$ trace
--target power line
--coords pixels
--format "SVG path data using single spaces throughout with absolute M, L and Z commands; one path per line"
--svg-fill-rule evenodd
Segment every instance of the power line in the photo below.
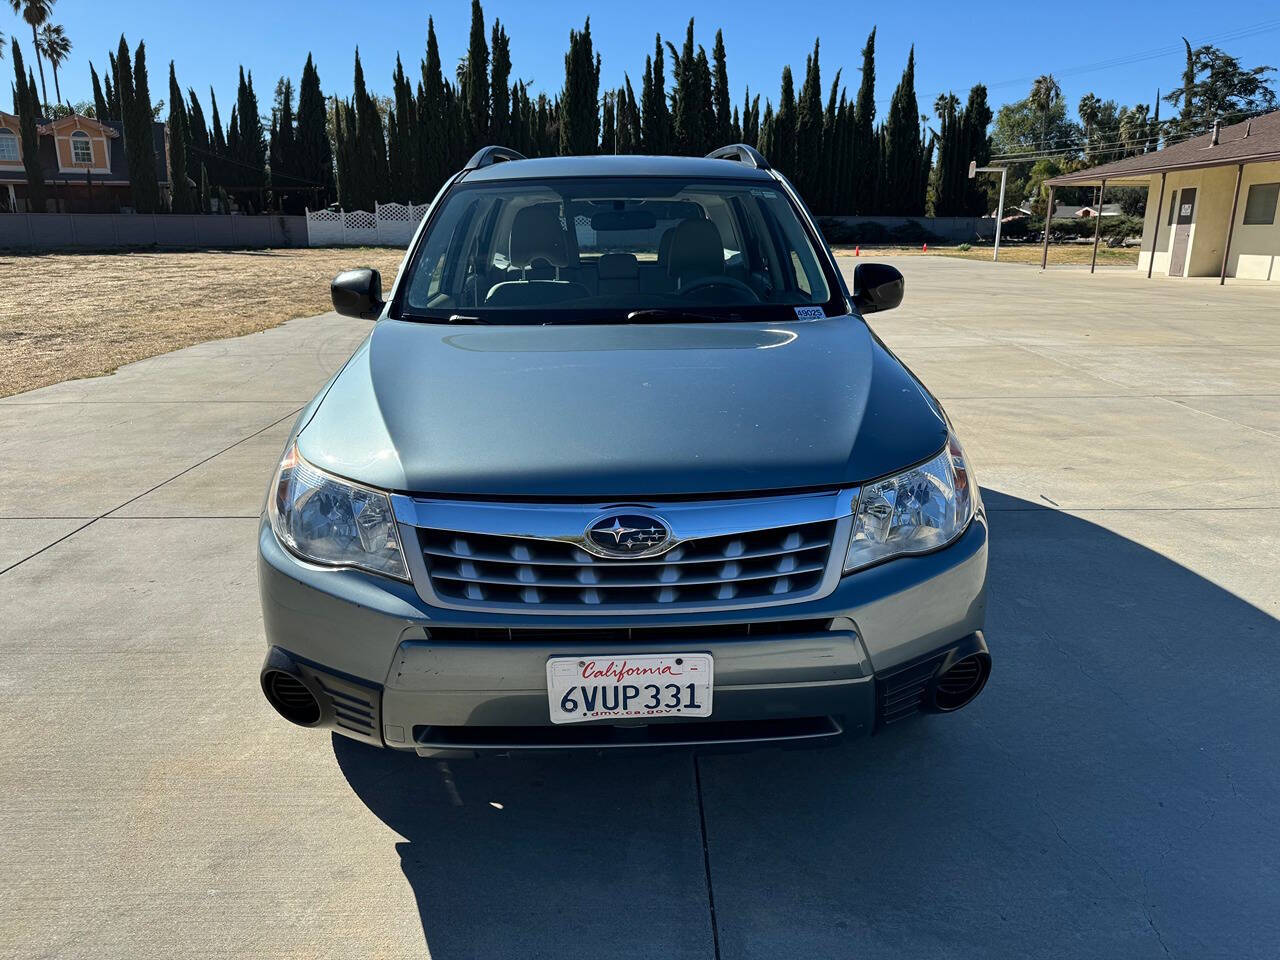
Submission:
M 1037 141 L 1027 144 L 1025 149 L 992 155 L 990 160 L 1011 163 L 1028 162 L 1048 157 L 1061 156 L 1081 147 L 1094 152 L 1106 153 L 1158 144 L 1162 134 L 1154 133 L 1128 140 L 1122 137 L 1102 140 L 1083 138 L 1062 138 Z M 1163 146 L 1167 147 L 1207 134 L 1207 130 L 1182 132 L 1164 136 Z M 1235 117 L 1235 122 L 1270 112 L 1266 107 L 1253 110 L 1235 111 L 1221 115 L 1216 119 L 1224 121 Z M 1036 144 L 1059 143 L 1062 147 L 1035 149 Z M 1179 123 L 1176 117 L 1160 122 L 1161 128 Z

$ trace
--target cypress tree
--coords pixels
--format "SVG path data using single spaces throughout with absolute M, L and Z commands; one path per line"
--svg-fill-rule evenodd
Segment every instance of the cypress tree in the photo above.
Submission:
M 642 126 L 643 134 L 642 139 L 644 152 L 651 155 L 666 154 L 670 149 L 670 123 L 667 107 L 665 83 L 663 43 L 659 33 L 655 38 L 655 50 L 651 61 L 647 58 L 641 96 Z
M 462 93 L 467 129 L 468 144 L 473 151 L 487 145 L 489 138 L 489 50 L 486 42 L 483 12 L 480 0 L 472 0 L 470 38 L 462 81 Z
M 824 206 L 822 195 L 823 185 L 829 174 L 823 153 L 822 134 L 823 120 L 819 56 L 819 43 L 816 39 L 813 51 L 806 59 L 806 71 L 797 106 L 795 177 L 797 186 L 802 195 L 811 197 L 820 208 Z
M 418 98 L 418 127 L 419 135 L 418 162 L 424 195 L 429 198 L 435 196 L 449 173 L 447 166 L 447 131 L 445 85 L 433 19 L 429 17 L 426 54 L 421 66 L 422 78 Z
M 595 153 L 599 142 L 600 122 L 598 109 L 599 93 L 600 57 L 594 54 L 588 17 L 581 32 L 570 29 L 569 51 L 565 54 L 565 83 L 560 103 L 559 130 L 559 151 L 561 155 L 583 155 Z
M 385 132 L 381 114 L 374 99 L 367 91 L 363 70 L 357 49 L 355 59 L 353 107 L 354 111 L 354 130 L 349 123 L 347 131 L 348 138 L 355 145 L 352 157 L 358 168 L 350 190 L 357 208 L 372 211 L 378 201 L 389 198 L 390 184 Z
M 616 108 L 617 96 L 616 91 L 605 92 L 602 101 L 602 116 L 600 130 L 600 141 L 597 152 L 604 154 L 612 154 L 618 152 L 616 116 Z
M 134 109 L 139 170 L 136 178 L 131 169 L 131 177 L 136 206 L 139 212 L 148 213 L 158 212 L 161 207 L 154 133 L 155 122 L 145 57 L 145 42 L 140 41 L 134 52 L 133 87 Z
M 794 177 L 796 166 L 796 105 L 792 73 L 789 65 L 783 68 L 781 86 L 780 102 L 773 120 L 773 127 L 770 137 L 771 152 L 768 156 L 772 164 L 777 167 L 788 177 Z
M 262 126 L 258 100 L 253 87 L 251 70 L 247 75 L 241 66 L 237 92 L 237 108 L 233 117 L 238 116 L 238 143 L 236 148 L 231 150 L 233 160 L 237 162 L 239 168 L 236 177 L 237 184 L 250 188 L 240 198 L 241 206 L 259 212 L 263 204 L 262 190 L 267 182 L 266 169 L 267 147 Z
M 879 166 L 878 139 L 875 128 L 875 28 L 872 28 L 862 52 L 861 80 L 855 104 L 851 139 L 852 175 L 850 186 L 849 212 L 859 214 L 869 214 L 876 208 L 876 183 Z
M 713 118 L 704 113 L 699 86 L 699 73 L 694 46 L 694 18 L 689 19 L 682 48 L 678 53 L 672 43 L 666 43 L 672 59 L 673 87 L 670 97 L 674 147 L 677 153 L 687 155 L 697 153 L 705 138 L 705 122 Z
M 919 114 L 914 87 L 914 50 L 912 46 L 902 78 L 893 95 L 885 128 L 885 152 L 883 168 L 885 178 L 883 199 L 886 211 L 896 215 L 906 216 L 924 214 L 924 195 L 922 169 L 924 151 L 919 130 Z
M 413 202 L 418 193 L 414 172 L 416 168 L 417 130 L 417 117 L 416 102 L 412 88 L 404 71 L 398 54 L 393 79 L 393 91 L 394 109 L 388 120 L 388 155 L 390 186 L 392 199 L 408 204 Z
M 987 91 L 985 85 L 977 84 L 971 88 L 961 119 L 962 135 L 964 143 L 964 161 L 963 200 L 959 207 L 959 215 L 981 216 L 989 212 L 986 194 L 977 181 L 968 179 L 967 166 L 969 160 L 974 160 L 979 167 L 990 163 L 991 147 L 987 131 L 993 117 L 992 111 L 987 101 Z
M 91 61 L 90 66 L 91 80 L 94 103 L 95 118 L 102 122 L 110 120 L 106 97 L 96 70 Z
M 11 51 L 15 74 L 14 107 L 19 119 L 19 131 L 22 147 L 23 164 L 27 182 L 27 212 L 44 213 L 46 208 L 44 179 L 39 156 L 39 138 L 38 125 L 39 103 L 34 84 L 34 77 L 29 70 L 25 70 L 19 45 L 15 38 L 11 43 Z
M 323 188 L 318 201 L 321 206 L 326 206 L 336 198 L 332 147 L 327 128 L 327 109 L 317 70 L 309 52 L 302 74 L 299 91 L 296 126 L 295 145 L 296 156 L 295 173 L 310 186 L 319 186 Z
M 717 29 L 712 58 L 714 67 L 713 78 L 713 93 L 715 109 L 715 125 L 712 139 L 715 147 L 727 144 L 737 138 L 734 132 L 737 122 L 730 114 L 730 96 L 727 72 L 727 58 L 722 31 Z
M 298 156 L 293 103 L 293 91 L 291 79 L 281 76 L 276 86 L 268 145 L 268 164 L 273 197 L 279 209 L 285 209 L 285 197 L 297 188 L 301 180 L 298 171 Z M 301 209 L 301 205 L 290 196 L 288 205 L 291 213 Z
M 766 99 L 765 109 L 760 124 L 757 140 L 757 149 L 767 158 L 774 156 L 774 134 L 775 120 L 771 101 Z
M 135 52 L 132 70 L 126 39 L 122 35 L 116 57 L 117 75 L 117 92 L 120 98 L 121 113 L 134 209 L 140 213 L 153 213 L 158 211 L 160 204 L 153 130 L 153 118 L 145 60 L 145 44 L 140 42 Z
M 759 95 L 752 99 L 748 85 L 746 89 L 742 111 L 741 134 L 742 143 L 756 147 L 759 139 L 760 123 Z
M 207 176 L 207 169 L 204 169 L 210 161 L 212 155 L 209 132 L 203 111 L 193 88 L 189 88 L 185 113 L 190 157 L 187 165 L 193 170 L 196 164 L 200 165 L 203 175 Z
M 624 73 L 625 86 L 619 93 L 625 108 L 624 113 L 620 115 L 620 151 L 629 154 L 641 153 L 642 132 L 640 111 L 637 103 L 629 76 Z
M 110 76 L 106 78 L 104 92 L 109 113 L 111 119 L 123 122 L 124 117 L 120 91 L 120 77 L 118 61 L 114 53 L 108 52 Z
M 188 180 L 188 158 L 189 136 L 187 119 L 182 96 L 176 77 L 174 63 L 171 59 L 169 74 L 169 145 L 171 188 L 171 208 L 174 213 L 191 213 L 195 208 Z
M 495 143 L 511 146 L 511 99 L 508 85 L 511 71 L 510 43 L 509 38 L 500 21 L 495 18 L 491 36 L 490 93 L 492 102 L 490 121 L 490 139 Z
M 694 62 L 695 72 L 695 89 L 699 111 L 700 123 L 697 138 L 693 145 L 693 153 L 697 156 L 702 156 L 721 144 L 714 142 L 716 116 L 714 98 L 712 70 L 705 49 L 700 45 Z

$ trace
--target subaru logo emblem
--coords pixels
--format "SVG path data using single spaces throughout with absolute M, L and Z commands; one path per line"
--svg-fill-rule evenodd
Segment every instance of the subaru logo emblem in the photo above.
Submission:
M 661 552 L 671 544 L 672 535 L 669 526 L 655 515 L 619 512 L 607 514 L 594 520 L 585 531 L 585 545 L 589 551 L 599 556 L 614 558 L 634 558 L 653 555 Z

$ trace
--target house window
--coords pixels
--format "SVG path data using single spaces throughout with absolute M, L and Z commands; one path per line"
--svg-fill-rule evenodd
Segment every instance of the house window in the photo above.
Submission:
M 1280 183 L 1251 184 L 1247 197 L 1243 223 L 1247 225 L 1269 225 L 1274 223 L 1277 206 L 1277 200 L 1280 195 Z
M 72 134 L 71 143 L 72 162 L 79 164 L 92 164 L 92 149 L 88 134 L 78 131 Z
M 17 137 L 10 129 L 0 128 L 0 163 L 17 163 L 19 159 L 18 141 Z
M 1177 209 L 1177 199 L 1178 193 L 1175 189 L 1171 197 L 1168 213 L 1167 226 L 1172 226 L 1174 222 L 1176 209 Z

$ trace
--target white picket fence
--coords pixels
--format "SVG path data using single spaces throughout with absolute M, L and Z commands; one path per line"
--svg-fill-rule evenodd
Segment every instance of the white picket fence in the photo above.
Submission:
M 364 245 L 406 246 L 428 209 L 430 204 L 402 204 L 393 202 L 387 204 L 375 203 L 375 211 L 306 210 L 306 218 L 309 246 Z

